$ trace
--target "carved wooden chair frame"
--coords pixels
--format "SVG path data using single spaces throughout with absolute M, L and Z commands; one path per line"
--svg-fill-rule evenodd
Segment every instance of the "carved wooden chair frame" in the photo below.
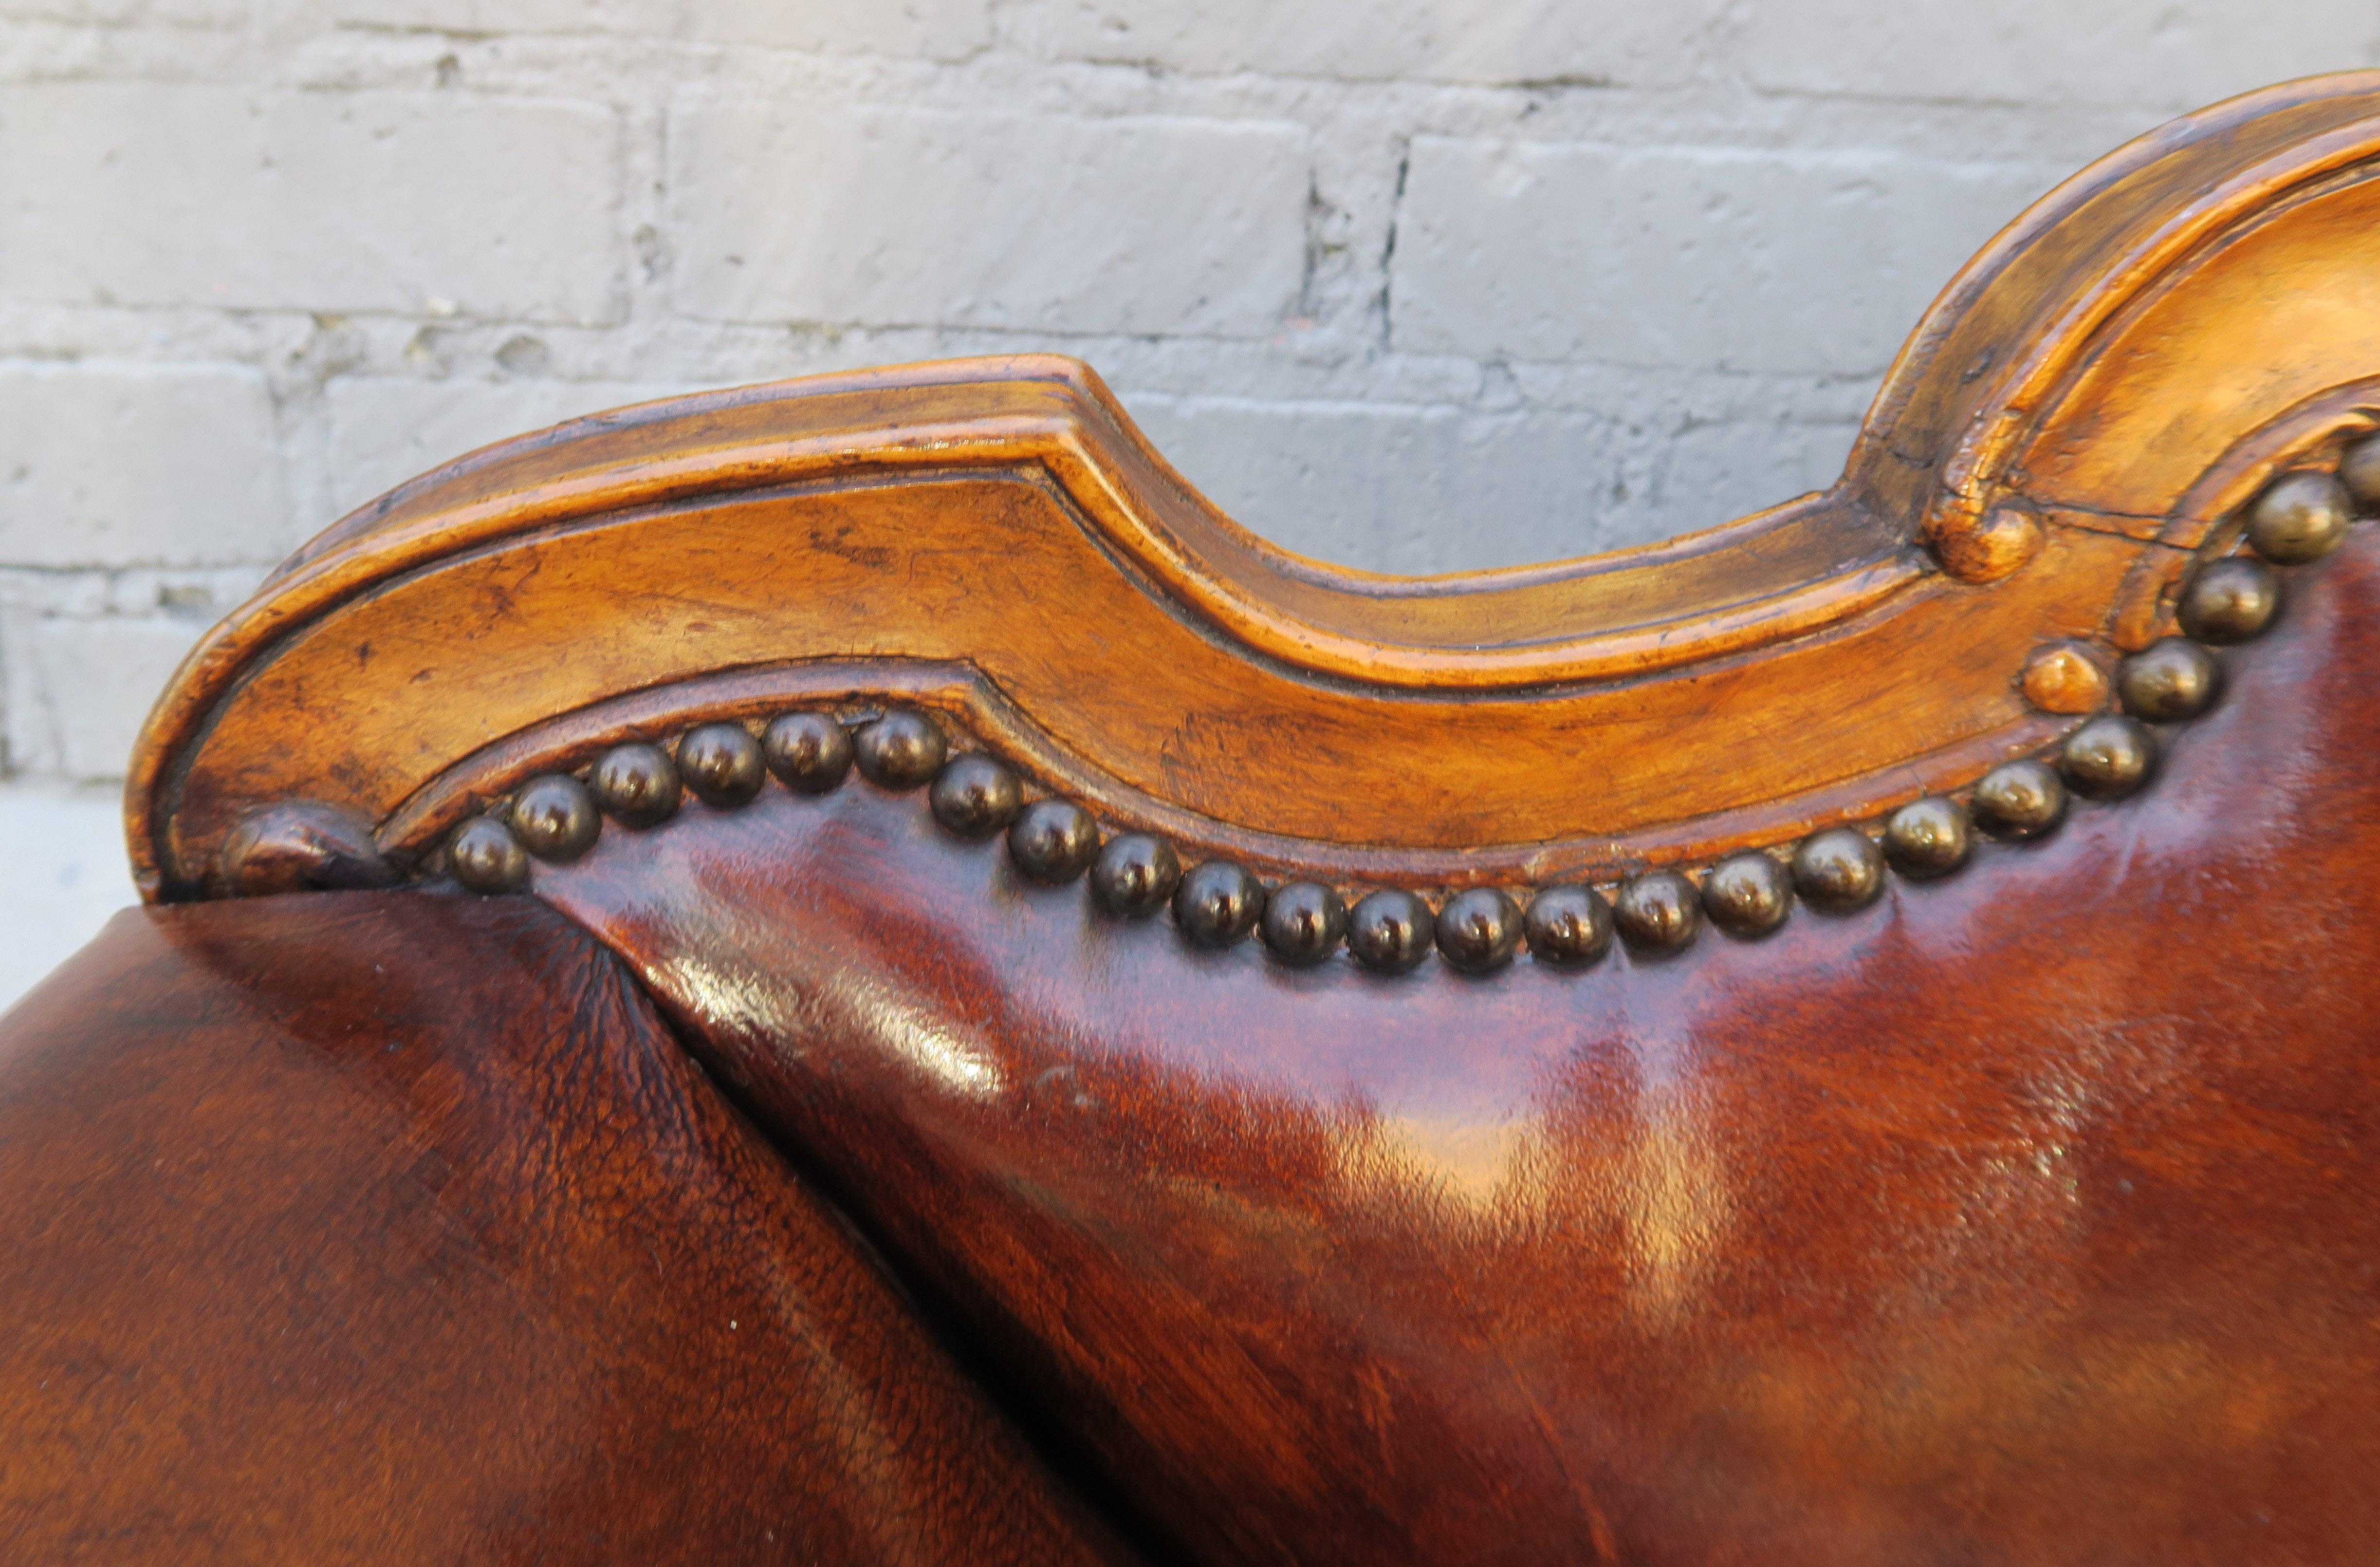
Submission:
M 2380 783 L 2368 763 L 2380 551 L 2380 73 L 2322 78 L 2224 103 L 2144 137 L 2070 180 L 1953 279 L 1887 376 L 1840 480 L 1706 533 L 1583 560 L 1426 579 L 1366 576 L 1281 551 L 1208 504 L 1138 433 L 1090 369 L 1058 358 L 907 366 L 688 397 L 581 419 L 484 449 L 401 487 L 334 526 L 211 633 L 176 674 L 140 737 L 126 796 L 131 856 L 150 905 L 10 1024 L 0 1053 L 0 1166 L 19 1148 L 55 1176 L 0 1256 L 0 1299 L 90 1269 L 109 1321 L 150 1321 L 104 1248 L 75 1237 L 173 1233 L 121 1173 L 140 1162 L 74 1140 L 154 1080 L 205 1110 L 219 1084 L 261 1073 L 292 1111 L 289 1148 L 208 1143 L 222 1183 L 352 1197 L 300 1244 L 364 1279 L 468 1231 L 468 1264 L 435 1275 L 499 1318 L 536 1277 L 574 1327 L 502 1351 L 459 1340 L 458 1408 L 534 1427 L 545 1385 L 520 1370 L 559 1343 L 638 1346 L 589 1398 L 617 1451 L 662 1455 L 626 1480 L 445 1484 L 489 1518 L 572 1516 L 601 1536 L 762 1558 L 741 1506 L 792 1487 L 824 1522 L 805 1547 L 844 1561 L 2029 1562 L 2358 1560 L 2372 1550 L 2380 1432 L 2371 1420 L 2380 1092 L 2367 1066 Z M 167 1364 L 233 1298 L 281 1323 L 278 1260 L 177 1294 L 163 1328 L 119 1330 Z M 306 1418 L 358 1453 L 352 1367 L 447 1366 L 375 1326 L 380 1357 L 309 1351 Z M 193 1407 L 269 1423 L 297 1405 L 276 1367 Z M 111 1466 L 107 1495 L 174 1518 L 202 1506 L 154 1471 Z M 405 1109 L 386 1146 L 416 1150 L 386 1197 L 379 1146 L 350 1150 L 326 1129 Z M 410 1530 L 419 1511 L 344 1478 L 339 1505 Z M 91 1354 L 0 1360 L 27 1390 L 93 1363 Z M 455 1129 L 480 1095 L 541 1141 Z M 134 990 L 204 1001 L 186 1044 Z M 82 1538 L 56 1487 L 24 1538 Z M 322 1287 L 373 1324 L 412 1321 L 369 1290 Z M 474 1523 L 474 1560 L 513 1560 L 513 1524 Z M 468 1187 L 417 1224 L 417 1188 Z M 454 972 L 460 1022 L 443 1022 L 435 976 Z

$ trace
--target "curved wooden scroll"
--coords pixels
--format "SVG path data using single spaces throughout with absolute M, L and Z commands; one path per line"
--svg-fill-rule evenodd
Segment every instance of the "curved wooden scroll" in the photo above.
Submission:
M 1841 481 L 1826 493 L 1672 544 L 1533 569 L 1411 581 L 1357 576 L 1274 552 L 1221 518 L 1145 446 L 1086 369 L 1039 358 L 909 369 L 655 404 L 491 448 L 403 489 L 325 534 L 195 652 L 143 737 L 128 804 L 148 895 L 201 896 L 239 843 L 242 890 L 436 869 L 449 829 L 530 776 L 708 718 L 915 702 L 1101 818 L 1337 887 L 1273 892 L 1262 946 L 1193 896 L 1169 920 L 1109 917 L 1013 835 L 1004 852 L 875 782 L 813 796 L 769 785 L 654 831 L 606 828 L 527 871 L 537 893 L 625 961 L 696 1055 L 847 1216 L 1007 1408 L 1155 1560 L 1220 1562 L 2137 1562 L 2357 1560 L 2380 1524 L 2373 1421 L 2380 1099 L 2367 1037 L 2380 986 L 2359 958 L 2380 922 L 2380 784 L 2365 754 L 2380 628 L 2380 529 L 2331 503 L 2298 544 L 2266 528 L 2231 555 L 2248 503 L 2285 480 L 2379 510 L 2380 74 L 2281 87 L 2180 121 L 2090 170 L 2022 217 L 1953 283 L 1892 371 Z M 2110 724 L 2153 787 L 1983 844 L 1961 875 L 1872 881 L 1859 910 L 1728 921 L 1725 874 L 1683 893 L 1722 926 L 1682 959 L 1636 925 L 1589 967 L 1513 957 L 1509 902 L 1487 947 L 1457 911 L 1381 895 L 1447 962 L 1317 961 L 1269 917 L 1375 880 L 1423 890 L 1694 861 L 1960 786 L 2085 722 L 2117 655 L 2163 638 L 2186 572 L 2194 637 L 2162 650 L 2212 695 Z M 468 827 L 515 886 L 533 811 Z M 2250 585 L 2221 622 L 2202 612 L 2226 577 Z
M 1274 868 L 1457 884 L 1689 861 L 1874 813 L 2046 744 L 2077 720 L 2028 707 L 2017 677 L 2035 648 L 2068 638 L 2107 654 L 2153 637 L 2189 553 L 2275 469 L 2367 422 L 2363 379 L 2380 371 L 2380 273 L 2367 261 L 2380 204 L 2380 77 L 2366 72 L 2277 87 L 2175 122 L 2082 173 L 2022 216 L 1951 284 L 1895 365 L 1840 482 L 1829 492 L 1670 543 L 1538 567 L 1425 579 L 1370 577 L 1285 554 L 1235 528 L 1152 452 L 1087 368 L 1054 358 L 990 359 L 839 376 L 645 405 L 492 446 L 399 489 L 328 530 L 202 642 L 158 704 L 132 761 L 127 812 L 138 879 L 152 900 L 199 896 L 242 814 L 275 801 L 321 800 L 359 815 L 400 864 L 529 772 L 581 759 L 604 741 L 800 697 L 858 699 L 897 691 L 963 716 L 977 735 L 1120 824 L 1148 824 Z

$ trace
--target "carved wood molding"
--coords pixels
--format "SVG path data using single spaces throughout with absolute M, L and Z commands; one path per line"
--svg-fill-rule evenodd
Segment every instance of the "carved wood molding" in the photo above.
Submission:
M 1081 799 L 1104 820 L 1323 878 L 1460 886 L 1696 864 L 1879 814 L 2055 745 L 2089 714 L 2025 677 L 2046 648 L 2103 669 L 2171 630 L 2173 594 L 2193 565 L 2233 548 L 2240 511 L 2289 468 L 2329 461 L 2372 423 L 2369 380 L 2380 372 L 2380 274 L 2367 256 L 2380 216 L 2380 76 L 2365 73 L 2279 87 L 2175 122 L 2081 174 L 2021 218 L 1955 280 L 1904 348 L 1835 488 L 1704 534 L 1557 565 L 1437 578 L 1380 578 L 1287 555 L 1236 528 L 1161 461 L 1086 367 L 1050 358 L 960 361 L 750 388 L 620 410 L 488 448 L 403 487 L 329 529 L 200 644 L 152 716 L 131 766 L 127 811 L 137 877 L 150 899 L 203 895 L 234 829 L 261 807 L 317 801 L 364 824 L 400 868 L 421 862 L 456 824 L 534 772 L 581 761 L 601 745 L 801 700 L 911 699 L 940 707 L 1045 788 Z

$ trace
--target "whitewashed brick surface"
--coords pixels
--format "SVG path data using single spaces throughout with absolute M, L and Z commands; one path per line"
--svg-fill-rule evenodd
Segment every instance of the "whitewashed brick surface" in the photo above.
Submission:
M 13 618 L 0 650 L 9 663 L 7 746 L 28 771 L 88 781 L 119 771 L 147 711 L 203 625 L 162 617 L 39 613 Z
M 1144 427 L 1174 463 L 1202 479 L 1208 494 L 1236 514 L 1269 513 L 1268 534 L 1289 550 L 1329 559 L 1359 558 L 1374 569 L 1418 574 L 1445 569 L 1451 539 L 1492 538 L 1496 559 L 1551 559 L 1576 553 L 1581 530 L 1595 525 L 1632 539 L 1659 539 L 1792 498 L 1793 489 L 1779 490 L 1779 472 L 1822 474 L 1840 467 L 1854 419 L 1791 417 L 1823 412 L 1822 407 L 1743 409 L 1712 398 L 1699 420 L 1682 409 L 1662 409 L 1649 388 L 1633 409 L 1616 416 L 1586 411 L 1336 403 L 1299 406 L 1293 419 L 1277 405 L 1229 399 L 1141 396 L 1135 407 Z M 1654 439 L 1638 420 L 1668 426 Z
M 0 89 L 0 297 L 67 304 L 451 314 L 595 322 L 617 317 L 621 264 L 615 210 L 621 177 L 616 115 L 600 106 L 424 93 L 257 93 L 234 88 L 73 82 Z
M 1103 334 L 1263 337 L 1293 310 L 1302 280 L 1311 151 L 1301 128 L 1275 123 L 961 113 L 782 98 L 729 104 L 686 103 L 670 116 L 672 230 L 679 255 L 674 302 L 688 317 L 718 321 L 1024 330 L 1062 336 Z
M 1024 38 L 1045 55 L 1200 73 L 1248 73 L 1354 81 L 1609 86 L 1623 80 L 1642 88 L 1693 79 L 1730 15 L 1743 8 L 1730 0 L 1380 0 L 1346 4 L 1284 4 L 1280 0 L 1060 0 L 1024 11 Z
M 334 513 L 345 514 L 417 475 L 488 443 L 492 433 L 540 428 L 588 412 L 636 404 L 704 389 L 697 383 L 567 383 L 543 379 L 481 381 L 357 377 L 336 380 L 328 390 L 329 459 Z
M 2373 45 L 2374 9 L 2367 0 L 2174 0 L 2162 4 L 1876 5 L 1871 0 L 1791 0 L 1738 7 L 1724 60 L 1762 89 L 1800 93 L 1886 95 L 1931 102 L 2098 102 L 2186 111 L 2256 85 L 2339 68 L 2338 61 L 2362 61 Z
M 0 8 L 0 18 L 53 20 L 72 24 L 234 26 L 241 20 L 247 9 L 240 0 L 23 0 Z
M 878 55 L 954 61 L 988 48 L 993 41 L 991 0 L 334 0 L 328 12 L 341 21 L 398 29 L 431 29 L 474 34 L 618 33 L 666 40 L 803 50 L 840 55 Z M 179 0 L 182 4 L 205 5 L 208 0 Z
M 393 482 L 490 440 L 601 407 L 689 389 L 935 356 L 1057 348 L 1092 360 L 1188 475 L 1254 528 L 1296 550 L 1387 571 L 1439 571 L 1560 556 L 1704 527 L 1827 483 L 1900 337 L 1964 256 L 2058 178 L 2175 112 L 2277 79 L 2380 61 L 2375 0 L 0 0 L 0 861 L 17 869 L 6 935 L 5 997 L 128 892 L 109 783 L 173 662 L 292 545 Z
M 274 558 L 298 543 L 273 403 L 262 373 L 245 365 L 80 361 L 0 364 L 0 425 L 8 449 L 0 480 L 0 563 L 42 567 L 234 565 Z
M 1412 148 L 1390 310 L 1393 346 L 1412 351 L 1634 366 L 1879 376 L 1913 322 L 1958 266 L 2063 171 L 2018 164 L 1911 157 L 1889 152 L 1650 148 L 1416 137 Z

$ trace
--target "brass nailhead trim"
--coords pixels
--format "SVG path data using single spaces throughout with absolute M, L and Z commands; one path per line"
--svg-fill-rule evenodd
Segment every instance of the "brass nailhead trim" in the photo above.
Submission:
M 2092 716 L 2063 739 L 2052 761 L 2024 757 L 1998 764 L 1975 784 L 1969 802 L 1932 796 L 1898 808 L 1876 832 L 1831 826 L 1784 850 L 1732 854 L 1695 881 L 1677 870 L 1651 870 L 1604 893 L 1584 884 L 1547 887 L 1523 905 L 1504 890 L 1481 887 L 1451 895 L 1438 907 L 1408 889 L 1374 889 L 1349 906 L 1336 888 L 1295 880 L 1270 892 L 1245 867 L 1216 859 L 1184 869 L 1174 844 L 1135 831 L 1104 841 L 1089 811 L 1063 798 L 1028 800 L 1013 768 L 982 753 L 952 754 L 941 726 L 922 711 L 896 708 L 850 728 L 828 712 L 801 711 L 775 717 L 758 736 L 737 723 L 700 723 L 667 749 L 643 741 L 613 747 L 580 779 L 553 773 L 526 784 L 505 807 L 464 822 L 447 841 L 446 869 L 468 889 L 492 894 L 526 890 L 535 861 L 566 865 L 592 846 L 605 814 L 631 828 L 652 828 L 677 813 L 685 791 L 721 809 L 755 799 L 771 773 L 795 794 L 821 795 L 841 785 L 853 769 L 886 790 L 929 789 L 930 811 L 946 832 L 966 841 L 1004 837 L 1008 857 L 1026 879 L 1056 887 L 1087 877 L 1090 897 L 1113 918 L 1143 919 L 1168 906 L 1186 941 L 1202 948 L 1229 948 L 1257 934 L 1273 958 L 1293 967 L 1321 964 L 1345 945 L 1354 962 L 1380 974 L 1410 973 L 1434 951 L 1462 973 L 1493 973 L 1524 949 L 1548 968 L 1591 966 L 1621 938 L 1647 957 L 1692 947 L 1706 921 L 1737 939 L 1757 940 L 1784 926 L 1798 901 L 1826 914 L 1852 915 L 1882 895 L 1888 868 L 1912 881 L 1951 875 L 1971 859 L 1975 832 L 2024 841 L 2055 833 L 2075 798 L 2107 803 L 2135 793 L 2154 772 L 2159 746 L 2152 727 L 2197 718 L 2220 697 L 2223 666 L 2208 648 L 2249 641 L 2274 623 L 2285 600 L 2278 566 L 2305 565 L 2337 549 L 2360 506 L 2380 512 L 2380 434 L 2348 448 L 2338 475 L 2308 468 L 2277 478 L 2243 512 L 2240 532 L 2250 552 L 2206 563 L 2185 584 L 2176 604 L 2182 630 L 2119 663 L 2112 692 L 2122 711 Z M 2088 660 L 2061 648 L 2055 683 L 2042 677 L 2050 660 L 2037 653 L 2023 681 L 2027 689 L 2087 690 Z

